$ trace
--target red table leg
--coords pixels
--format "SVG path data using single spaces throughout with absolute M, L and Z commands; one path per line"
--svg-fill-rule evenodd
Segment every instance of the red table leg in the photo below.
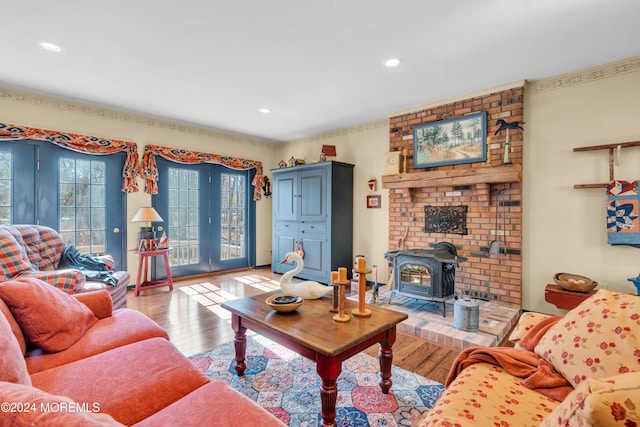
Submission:
M 334 357 L 325 357 L 318 355 L 317 364 L 317 371 L 322 381 L 321 392 L 322 418 L 322 427 L 336 427 L 336 405 L 338 392 L 337 385 L 337 379 L 341 371 L 342 366 L 341 359 Z
M 167 281 L 171 292 L 173 289 L 173 283 L 168 256 L 168 252 L 164 252 L 162 255 L 164 260 L 166 273 L 167 277 Z
M 387 336 L 382 340 L 380 342 L 379 360 L 380 364 L 380 372 L 381 378 L 379 382 L 382 392 L 387 395 L 392 385 L 391 375 L 392 359 L 393 361 L 392 352 L 392 346 L 396 338 L 396 332 L 394 327 L 387 332 Z
M 236 363 L 234 368 L 239 376 L 243 376 L 246 368 L 246 332 L 247 328 L 242 325 L 240 317 L 233 313 L 232 318 L 232 328 L 235 333 L 234 341 L 235 353 L 235 359 Z
M 144 277 L 146 282 L 146 261 L 145 263 L 146 257 L 141 253 L 139 254 L 138 263 L 138 268 L 136 284 L 134 294 L 135 296 L 139 296 L 141 284 L 143 283 L 142 279 L 143 269 L 144 271 Z

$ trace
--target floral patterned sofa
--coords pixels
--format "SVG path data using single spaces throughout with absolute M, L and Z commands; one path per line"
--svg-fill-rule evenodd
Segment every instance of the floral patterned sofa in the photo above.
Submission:
M 640 425 L 640 297 L 602 289 L 563 316 L 549 316 L 537 313 L 524 313 L 510 337 L 515 344 L 514 348 L 472 348 L 462 351 L 451 368 L 445 391 L 434 406 L 420 423 L 419 427 L 434 426 L 617 426 L 631 427 Z
M 63 252 L 68 245 L 64 241 L 58 232 L 47 226 L 19 224 L 21 225 L 0 225 L 0 282 L 4 282 L 21 277 L 33 277 L 44 281 L 69 294 L 74 294 L 98 290 L 106 290 L 111 296 L 114 309 L 126 307 L 126 290 L 131 278 L 127 271 L 114 271 L 114 261 L 108 256 L 94 258 L 103 265 L 103 276 L 108 276 L 109 281 L 88 280 L 87 276 L 97 273 L 61 265 L 61 260 Z

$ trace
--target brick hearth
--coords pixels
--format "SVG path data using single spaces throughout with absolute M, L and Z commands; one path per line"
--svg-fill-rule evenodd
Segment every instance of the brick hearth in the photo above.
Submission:
M 519 310 L 515 308 L 496 303 L 484 301 L 479 301 L 479 330 L 475 332 L 461 331 L 454 327 L 454 298 L 446 302 L 446 316 L 442 317 L 439 304 L 432 302 L 396 295 L 389 305 L 389 291 L 384 286 L 379 288 L 379 295 L 375 304 L 377 306 L 407 313 L 410 317 L 398 325 L 398 331 L 417 336 L 440 344 L 459 349 L 475 346 L 496 346 L 502 342 L 519 318 Z M 370 289 L 367 293 L 367 302 L 371 302 Z M 357 300 L 357 295 L 353 295 L 348 299 Z

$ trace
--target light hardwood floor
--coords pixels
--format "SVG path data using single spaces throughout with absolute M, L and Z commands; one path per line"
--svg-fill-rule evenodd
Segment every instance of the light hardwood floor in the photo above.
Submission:
M 145 290 L 137 298 L 130 289 L 127 295 L 128 307 L 141 311 L 159 324 L 168 331 L 171 340 L 185 356 L 201 352 L 220 344 L 233 340 L 233 332 L 229 324 L 230 314 L 220 307 L 220 303 L 230 299 L 255 295 L 279 289 L 279 274 L 274 274 L 268 269 L 260 269 L 238 271 L 197 277 L 184 280 L 174 280 L 174 292 L 169 292 L 168 287 Z M 393 348 L 393 364 L 436 381 L 443 383 L 452 364 L 459 350 L 439 345 L 411 335 L 399 333 Z M 371 347 L 364 352 L 377 358 L 378 345 Z

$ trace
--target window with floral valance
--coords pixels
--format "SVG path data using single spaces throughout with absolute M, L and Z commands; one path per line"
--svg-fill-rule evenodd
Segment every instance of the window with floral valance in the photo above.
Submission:
M 136 143 L 75 134 L 8 124 L 0 123 L 0 140 L 15 141 L 31 139 L 36 140 L 46 141 L 65 148 L 88 154 L 103 155 L 125 152 L 126 156 L 122 174 L 123 178 L 123 184 L 120 190 L 127 193 L 139 191 L 135 178 L 139 175 L 139 161 Z
M 185 164 L 211 163 L 220 164 L 236 170 L 241 170 L 256 169 L 256 173 L 253 179 L 252 184 L 254 188 L 253 200 L 257 201 L 261 199 L 260 189 L 264 180 L 262 164 L 260 161 L 249 160 L 241 158 L 201 152 L 165 147 L 154 145 L 146 145 L 143 156 L 142 165 L 142 175 L 145 180 L 145 192 L 152 194 L 158 194 L 157 180 L 158 178 L 158 171 L 155 156 L 160 156 L 167 160 Z

